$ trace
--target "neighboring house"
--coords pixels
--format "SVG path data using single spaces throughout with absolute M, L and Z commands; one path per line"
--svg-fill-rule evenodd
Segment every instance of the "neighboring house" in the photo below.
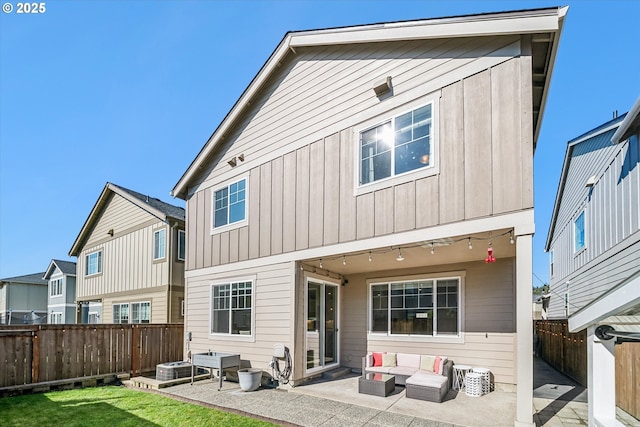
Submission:
M 639 144 L 640 122 L 640 98 L 628 114 L 615 118 L 569 142 L 566 153 L 545 250 L 550 253 L 550 285 L 549 318 L 568 318 L 570 332 L 587 329 L 589 413 L 590 425 L 615 425 L 615 353 L 613 349 L 614 341 L 597 338 L 598 325 L 612 326 L 616 331 L 640 333 L 640 148 Z
M 53 324 L 58 324 L 77 323 L 76 306 L 75 302 L 76 290 L 76 263 L 53 259 L 50 263 L 43 277 L 43 279 L 48 281 L 48 285 L 49 289 L 48 294 L 48 323 Z
M 361 359 L 369 350 L 448 355 L 455 363 L 489 367 L 499 387 L 518 390 L 517 424 L 532 425 L 532 313 L 533 157 L 566 7 L 286 33 L 285 37 L 174 187 L 172 194 L 187 201 L 186 331 L 192 333 L 191 350 L 238 351 L 245 362 L 266 369 L 275 343 L 289 347 L 293 362 L 292 379 L 295 385 L 337 366 L 361 368 Z M 498 262 L 491 262 L 490 246 Z
M 22 324 L 47 323 L 47 300 L 48 282 L 43 279 L 44 272 L 3 279 L 0 279 L 0 324 L 4 325 L 13 324 Z
M 79 307 L 79 323 L 178 323 L 183 321 L 185 237 L 184 209 L 111 183 L 107 183 L 77 237 L 68 255 L 77 257 L 77 273 L 76 300 Z

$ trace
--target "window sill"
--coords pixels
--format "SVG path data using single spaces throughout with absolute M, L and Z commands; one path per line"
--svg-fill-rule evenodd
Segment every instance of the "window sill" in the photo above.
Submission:
M 256 341 L 254 335 L 242 335 L 220 334 L 209 334 L 209 340 L 229 341 L 238 342 L 250 342 L 254 343 Z
M 414 181 L 431 176 L 437 175 L 439 171 L 438 167 L 435 164 L 418 170 L 407 172 L 403 174 L 366 184 L 355 187 L 354 197 L 387 188 Z
M 222 226 L 215 228 L 210 229 L 210 234 L 213 235 L 220 234 L 226 232 L 243 227 L 248 225 L 248 221 L 246 218 L 245 220 L 233 223 L 228 225 Z
M 368 333 L 367 338 L 368 341 L 400 342 L 407 343 L 457 343 L 464 344 L 464 334 L 460 332 L 460 335 L 452 336 L 434 336 L 412 335 L 390 335 L 384 334 Z

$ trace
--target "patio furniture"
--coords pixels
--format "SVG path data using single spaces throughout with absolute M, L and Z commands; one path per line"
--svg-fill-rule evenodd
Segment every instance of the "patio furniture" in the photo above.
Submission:
M 472 367 L 467 365 L 453 365 L 453 374 L 454 378 L 453 387 L 454 390 L 461 390 L 465 388 L 465 379 L 467 374 L 471 371 Z
M 450 378 L 438 375 L 431 375 L 418 373 L 406 379 L 406 397 L 411 398 L 441 403 L 449 390 L 449 379 Z
M 218 391 L 220 391 L 222 387 L 223 369 L 231 367 L 240 367 L 240 355 L 238 354 L 215 352 L 208 352 L 206 353 L 199 353 L 193 354 L 193 359 L 191 373 L 191 383 L 193 386 L 194 374 L 194 367 L 198 366 L 212 368 L 217 368 L 219 377 L 218 384 Z M 213 378 L 213 371 L 211 371 L 211 375 Z
M 474 397 L 478 397 L 482 396 L 482 379 L 483 375 L 478 373 L 468 372 L 465 377 L 465 392 L 467 396 Z
M 375 365 L 372 352 L 362 358 L 362 373 L 382 373 L 395 376 L 395 384 L 404 386 L 408 378 L 415 374 L 420 373 L 447 377 L 447 387 L 450 387 L 451 381 L 451 370 L 454 362 L 444 357 L 404 353 L 383 353 L 382 356 L 393 356 L 391 363 L 382 364 L 378 366 Z M 428 367 L 426 363 L 422 363 L 424 358 L 430 358 L 432 367 Z M 439 359 L 438 366 L 435 366 L 436 359 Z
M 490 391 L 490 370 L 486 368 L 473 368 L 471 372 L 476 373 L 482 375 L 482 394 L 488 394 Z
M 367 394 L 384 397 L 388 396 L 395 388 L 395 377 L 392 375 L 377 373 L 366 373 L 358 379 L 358 389 L 359 393 Z

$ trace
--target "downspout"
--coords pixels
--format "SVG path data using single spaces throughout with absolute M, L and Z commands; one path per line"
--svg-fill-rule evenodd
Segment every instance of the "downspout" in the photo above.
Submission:
M 167 295 L 168 299 L 167 310 L 167 323 L 171 323 L 171 291 L 173 263 L 173 255 L 174 257 L 173 249 L 174 229 L 177 224 L 175 221 L 173 225 L 170 224 L 169 249 L 168 260 L 169 265 L 168 270 L 168 288 Z

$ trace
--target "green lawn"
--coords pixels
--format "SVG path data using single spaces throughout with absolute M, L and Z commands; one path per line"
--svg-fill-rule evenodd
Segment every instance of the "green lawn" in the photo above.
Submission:
M 181 402 L 157 394 L 113 386 L 91 388 L 0 398 L 0 426 L 62 426 L 66 427 L 75 426 L 191 426 L 272 426 L 273 424 L 252 418 L 220 411 L 198 405 Z

